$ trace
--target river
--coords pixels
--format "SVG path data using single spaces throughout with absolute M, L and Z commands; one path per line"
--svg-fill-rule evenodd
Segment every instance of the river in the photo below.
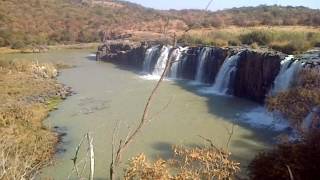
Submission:
M 116 66 L 110 63 L 98 62 L 94 61 L 94 57 L 90 55 L 94 50 L 63 50 L 40 54 L 17 54 L 5 55 L 1 58 L 21 58 L 41 61 L 49 61 L 75 65 L 74 68 L 62 70 L 58 80 L 62 83 L 72 87 L 76 94 L 61 103 L 56 111 L 52 112 L 45 123 L 48 127 L 54 129 L 58 127 L 58 131 L 65 133 L 54 160 L 54 165 L 44 169 L 39 178 L 51 177 L 55 179 L 67 179 L 72 171 L 73 166 L 71 160 L 74 156 L 75 150 L 85 133 L 91 132 L 94 139 L 94 147 L 96 163 L 95 179 L 106 179 L 109 172 L 108 168 L 111 157 L 112 132 L 118 121 L 120 121 L 120 136 L 124 137 L 129 127 L 134 127 L 137 123 L 142 114 L 146 100 L 156 82 L 151 80 L 145 80 L 134 70 Z M 184 81 L 165 81 L 161 86 L 153 103 L 150 115 L 154 117 L 144 126 L 142 131 L 130 145 L 123 158 L 125 160 L 124 167 L 127 159 L 140 153 L 144 153 L 151 158 L 168 158 L 171 154 L 171 145 L 179 145 L 192 146 L 206 144 L 198 135 L 212 139 L 217 146 L 225 147 L 229 136 L 227 129 L 231 130 L 232 122 L 236 124 L 230 147 L 233 157 L 241 162 L 243 170 L 256 153 L 268 147 L 275 133 L 271 130 L 252 126 L 239 120 L 243 113 L 261 106 L 255 103 L 242 99 L 232 97 L 203 94 L 197 90 L 205 85 L 197 85 Z

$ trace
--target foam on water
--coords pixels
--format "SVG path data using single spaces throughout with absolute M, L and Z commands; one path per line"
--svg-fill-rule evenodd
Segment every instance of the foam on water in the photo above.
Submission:
M 283 119 L 275 117 L 263 107 L 259 107 L 254 109 L 253 109 L 240 115 L 240 120 L 244 121 L 244 122 L 249 124 L 251 126 L 259 128 L 268 128 L 277 131 L 282 131 L 290 127 L 287 121 Z

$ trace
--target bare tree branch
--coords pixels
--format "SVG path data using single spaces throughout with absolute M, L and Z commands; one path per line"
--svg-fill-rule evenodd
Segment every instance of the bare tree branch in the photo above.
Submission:
M 231 129 L 231 131 L 227 130 L 229 135 L 229 137 L 226 145 L 226 149 L 229 150 L 229 146 L 233 135 L 234 133 L 234 129 L 235 125 L 233 122 Z
M 290 179 L 290 180 L 294 180 L 294 177 L 292 172 L 290 166 L 286 165 L 287 168 L 289 173 Z
M 149 111 L 151 103 L 154 98 L 157 91 L 161 83 L 166 76 L 171 66 L 172 62 L 172 54 L 173 50 L 171 50 L 169 54 L 167 62 L 163 72 L 160 78 L 153 89 L 146 103 L 140 122 L 136 128 L 132 133 L 128 134 L 127 139 L 126 137 L 125 141 L 121 140 L 120 141 L 118 149 L 116 153 L 115 161 L 111 163 L 110 170 L 110 179 L 112 180 L 114 176 L 114 171 L 115 167 L 119 164 L 121 159 L 122 153 L 128 146 L 133 140 L 136 136 L 141 130 L 144 124 L 147 122 L 148 118 Z

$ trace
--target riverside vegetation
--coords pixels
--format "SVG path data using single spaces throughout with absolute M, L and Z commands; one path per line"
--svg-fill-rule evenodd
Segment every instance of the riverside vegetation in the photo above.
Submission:
M 279 111 L 288 119 L 292 127 L 293 127 L 302 133 L 302 137 L 294 143 L 286 140 L 275 147 L 273 150 L 261 153 L 252 161 L 249 168 L 250 170 L 250 175 L 251 179 L 287 179 L 291 176 L 295 179 L 317 179 L 320 175 L 319 171 L 320 163 L 319 155 L 320 150 L 319 137 L 320 139 L 319 122 L 320 122 L 319 115 L 313 119 L 311 130 L 304 132 L 301 128 L 302 123 L 314 107 L 320 107 L 320 73 L 319 69 L 306 69 L 301 72 L 296 86 L 288 91 L 282 92 L 275 96 L 267 98 L 267 108 L 271 111 Z
M 171 11 L 160 11 L 121 1 L 45 0 L 31 0 L 27 1 L 7 0 L 0 2 L 0 47 L 7 47 L 18 49 L 40 45 L 47 45 L 77 43 L 97 42 L 124 33 L 132 33 L 134 38 L 140 33 L 160 35 L 166 33 L 178 32 L 180 43 L 198 45 L 232 46 L 247 45 L 254 48 L 267 47 L 290 54 L 298 54 L 320 45 L 320 11 L 301 7 L 260 6 L 254 7 L 238 8 L 215 12 L 208 12 L 193 10 Z M 47 165 L 55 151 L 55 146 L 59 140 L 58 136 L 42 125 L 42 120 L 48 116 L 48 112 L 53 109 L 70 92 L 61 85 L 56 82 L 57 70 L 53 65 L 33 63 L 22 61 L 8 61 L 0 60 L 0 67 L 0 131 L 0 179 L 30 179 L 36 175 L 39 169 Z M 168 161 L 159 160 L 154 163 L 149 163 L 143 154 L 132 159 L 125 173 L 125 179 L 148 179 L 152 178 L 173 179 L 198 179 L 214 177 L 218 179 L 232 178 L 239 170 L 239 164 L 230 159 L 230 154 L 211 145 L 210 147 L 194 148 L 174 148 L 175 158 Z M 297 179 L 320 177 L 316 168 L 320 166 L 319 153 L 319 133 L 317 129 L 306 134 L 297 142 L 285 142 L 269 152 L 262 153 L 250 164 L 250 178 L 255 179 L 286 179 L 291 176 Z M 319 94 L 319 72 L 312 70 L 302 71 L 297 86 L 289 91 L 280 93 L 276 96 L 267 98 L 267 107 L 271 110 L 277 110 L 290 120 L 291 125 L 299 130 L 300 125 L 312 108 L 320 105 Z M 172 167 L 179 172 L 175 176 L 170 172 Z
M 192 30 L 187 33 L 182 35 L 179 40 L 181 43 L 188 44 L 198 45 L 202 44 L 207 45 L 224 47 L 225 46 L 233 46 L 248 45 L 254 48 L 262 47 L 266 47 L 289 54 L 297 54 L 302 53 L 312 48 L 316 47 L 320 47 L 320 29 L 313 27 L 301 27 L 293 26 L 289 27 L 281 26 L 270 27 L 266 26 L 262 26 L 260 27 L 240 27 L 216 28 L 212 28 L 201 30 Z
M 303 7 L 264 6 L 235 8 L 216 12 L 210 12 L 199 10 L 187 10 L 175 11 L 177 10 L 162 11 L 144 7 L 136 4 L 123 1 L 107 0 L 100 1 L 96 0 L 90 1 L 82 0 L 7 0 L 0 2 L 0 47 L 10 47 L 15 49 L 28 48 L 35 46 L 44 45 L 79 43 L 98 42 L 106 38 L 114 38 L 122 34 L 131 34 L 133 39 L 140 40 L 142 33 L 144 37 L 159 38 L 163 34 L 177 32 L 181 36 L 179 41 L 187 43 L 206 44 L 221 46 L 246 44 L 251 45 L 267 46 L 288 53 L 298 53 L 320 45 L 319 27 L 320 23 L 320 11 Z M 204 28 L 214 28 L 214 30 L 202 33 Z M 184 31 L 194 30 L 196 33 L 191 33 L 184 34 Z M 299 28 L 291 27 L 293 26 L 300 26 Z M 280 28 L 270 28 L 270 26 Z
M 34 177 L 40 168 L 48 164 L 55 152 L 55 146 L 58 141 L 58 135 L 43 126 L 42 122 L 48 115 L 49 111 L 53 110 L 61 100 L 69 94 L 69 90 L 56 82 L 55 78 L 58 74 L 56 67 L 51 64 L 39 64 L 34 62 L 19 60 L 12 61 L 0 60 L 0 97 L 1 101 L 0 106 L 0 179 L 30 179 Z

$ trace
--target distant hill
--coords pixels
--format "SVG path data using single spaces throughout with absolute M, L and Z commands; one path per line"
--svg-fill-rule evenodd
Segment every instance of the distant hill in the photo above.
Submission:
M 234 25 L 237 26 L 251 26 L 268 25 L 272 26 L 277 25 L 295 25 L 316 26 L 320 25 L 320 9 L 312 9 L 300 6 L 299 7 L 285 6 L 276 6 L 278 5 L 271 6 L 261 5 L 256 7 L 249 7 L 233 8 L 231 9 L 213 12 L 205 12 L 197 10 L 184 10 L 178 11 L 174 10 L 168 11 L 177 18 L 180 18 L 190 26 L 204 26 L 208 27 L 212 26 L 217 27 Z M 201 19 L 201 22 L 198 21 Z
M 320 11 L 302 7 L 263 6 L 238 8 L 214 12 L 206 12 L 199 10 L 178 10 L 162 11 L 144 7 L 140 5 L 124 1 L 106 0 L 0 0 L 0 46 L 10 46 L 14 48 L 19 48 L 30 45 L 99 41 L 104 35 L 112 32 L 119 33 L 125 30 L 159 32 L 163 32 L 167 30 L 184 30 L 192 28 L 211 27 L 220 27 L 232 25 L 241 26 L 276 25 L 297 25 L 320 26 Z

